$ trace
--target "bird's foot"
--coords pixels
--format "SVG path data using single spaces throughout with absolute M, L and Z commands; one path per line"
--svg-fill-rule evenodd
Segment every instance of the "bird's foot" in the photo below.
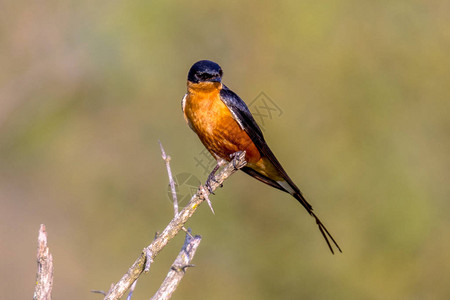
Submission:
M 210 182 L 213 182 L 219 184 L 219 181 L 217 181 L 214 173 L 212 173 L 208 176 L 207 180 L 207 184 L 208 186 Z M 221 185 L 220 183 L 220 187 L 223 187 L 222 183 Z
M 242 156 L 240 155 L 245 155 L 245 151 L 237 151 L 237 152 L 230 154 L 230 158 L 232 159 L 233 167 L 237 170 L 241 168 L 243 166 L 238 165 L 235 158 Z
M 214 195 L 214 194 L 212 191 L 211 185 L 210 183 L 212 182 L 219 183 L 216 179 L 215 177 L 215 173 L 219 170 L 220 167 L 224 165 L 225 161 L 223 160 L 219 160 L 217 163 L 217 164 L 208 176 L 207 180 L 205 185 L 209 192 Z M 222 186 L 224 185 L 220 184 L 220 187 L 224 187 Z
M 210 179 L 208 179 L 205 185 L 205 188 L 208 190 L 209 194 L 215 195 L 215 193 L 214 193 L 212 188 L 210 184 L 211 180 L 210 182 Z

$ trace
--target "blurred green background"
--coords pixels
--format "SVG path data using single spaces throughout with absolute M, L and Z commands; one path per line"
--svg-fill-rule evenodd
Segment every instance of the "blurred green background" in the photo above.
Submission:
M 172 217 L 172 207 L 167 195 L 168 180 L 157 141 L 161 140 L 171 157 L 174 174 L 189 173 L 202 180 L 207 177 L 196 162 L 203 148 L 183 119 L 180 102 L 184 94 L 187 71 L 196 60 L 212 59 L 224 68 L 224 82 L 248 103 L 263 91 L 284 113 L 267 121 L 264 134 L 270 146 L 343 248 L 344 254 L 331 256 L 314 222 L 294 199 L 241 173 L 232 176 L 213 198 L 215 217 L 204 204 L 187 225 L 204 237 L 194 261 L 196 268 L 190 269 L 173 299 L 450 299 L 450 258 L 450 154 L 450 3 L 446 1 L 223 1 L 219 2 L 179 1 L 2 1 L 0 15 L 0 287 L 4 299 L 30 299 L 34 289 L 38 225 L 45 222 L 55 266 L 54 299 L 101 299 L 89 290 L 108 289 L 110 283 L 118 280 L 153 237 Z M 185 238 L 181 233 L 157 258 L 150 275 L 141 277 L 132 299 L 147 299 L 156 291 Z

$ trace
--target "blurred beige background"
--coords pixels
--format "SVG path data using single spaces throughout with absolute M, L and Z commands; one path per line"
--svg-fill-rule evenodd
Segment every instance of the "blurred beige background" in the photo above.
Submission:
M 312 219 L 294 199 L 243 174 L 235 174 L 213 198 L 214 215 L 203 205 L 187 225 L 204 238 L 188 273 L 173 299 L 450 299 L 450 203 L 450 25 L 448 1 L 224 1 L 213 3 L 194 1 L 2 1 L 0 14 L 0 287 L 4 299 L 31 299 L 36 271 L 35 253 L 39 224 L 46 223 L 55 266 L 54 299 L 100 299 L 91 289 L 108 289 L 111 282 L 118 280 L 142 249 L 172 218 L 172 207 L 167 195 L 168 180 L 157 142 L 159 138 L 172 158 L 174 174 L 188 173 L 203 181 L 207 177 L 195 159 L 201 157 L 202 145 L 186 125 L 180 108 L 188 69 L 198 59 L 212 59 L 224 68 L 224 82 L 249 103 L 263 91 L 283 112 L 265 120 L 265 135 L 268 143 L 345 251 L 342 255 L 331 255 Z M 184 239 L 181 234 L 158 256 L 151 273 L 139 280 L 133 299 L 148 299 L 159 286 Z

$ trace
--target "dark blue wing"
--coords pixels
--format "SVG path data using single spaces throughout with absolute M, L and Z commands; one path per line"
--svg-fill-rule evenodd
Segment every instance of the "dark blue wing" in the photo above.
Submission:
M 285 171 L 267 144 L 265 140 L 262 132 L 244 101 L 236 94 L 224 85 L 220 93 L 221 99 L 232 113 L 235 119 L 239 124 L 243 130 L 245 130 L 259 151 L 262 157 L 266 157 L 270 161 L 280 174 L 296 193 L 300 193 L 298 187 L 294 184 Z M 287 192 L 289 192 L 275 181 L 255 171 L 249 171 L 244 169 L 243 171 L 270 185 Z M 310 205 L 306 203 L 301 203 L 310 211 Z
M 239 124 L 247 133 L 253 139 L 252 134 L 256 139 L 264 141 L 263 133 L 254 119 L 250 111 L 244 101 L 240 97 L 227 87 L 224 85 L 220 92 L 221 99 L 231 111 L 236 120 Z

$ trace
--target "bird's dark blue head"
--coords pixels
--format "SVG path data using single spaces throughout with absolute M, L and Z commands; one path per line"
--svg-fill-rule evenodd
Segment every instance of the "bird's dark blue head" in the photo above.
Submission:
M 221 82 L 222 75 L 223 73 L 221 67 L 217 63 L 207 60 L 202 60 L 195 63 L 190 69 L 188 75 L 188 80 L 193 83 L 208 82 Z

